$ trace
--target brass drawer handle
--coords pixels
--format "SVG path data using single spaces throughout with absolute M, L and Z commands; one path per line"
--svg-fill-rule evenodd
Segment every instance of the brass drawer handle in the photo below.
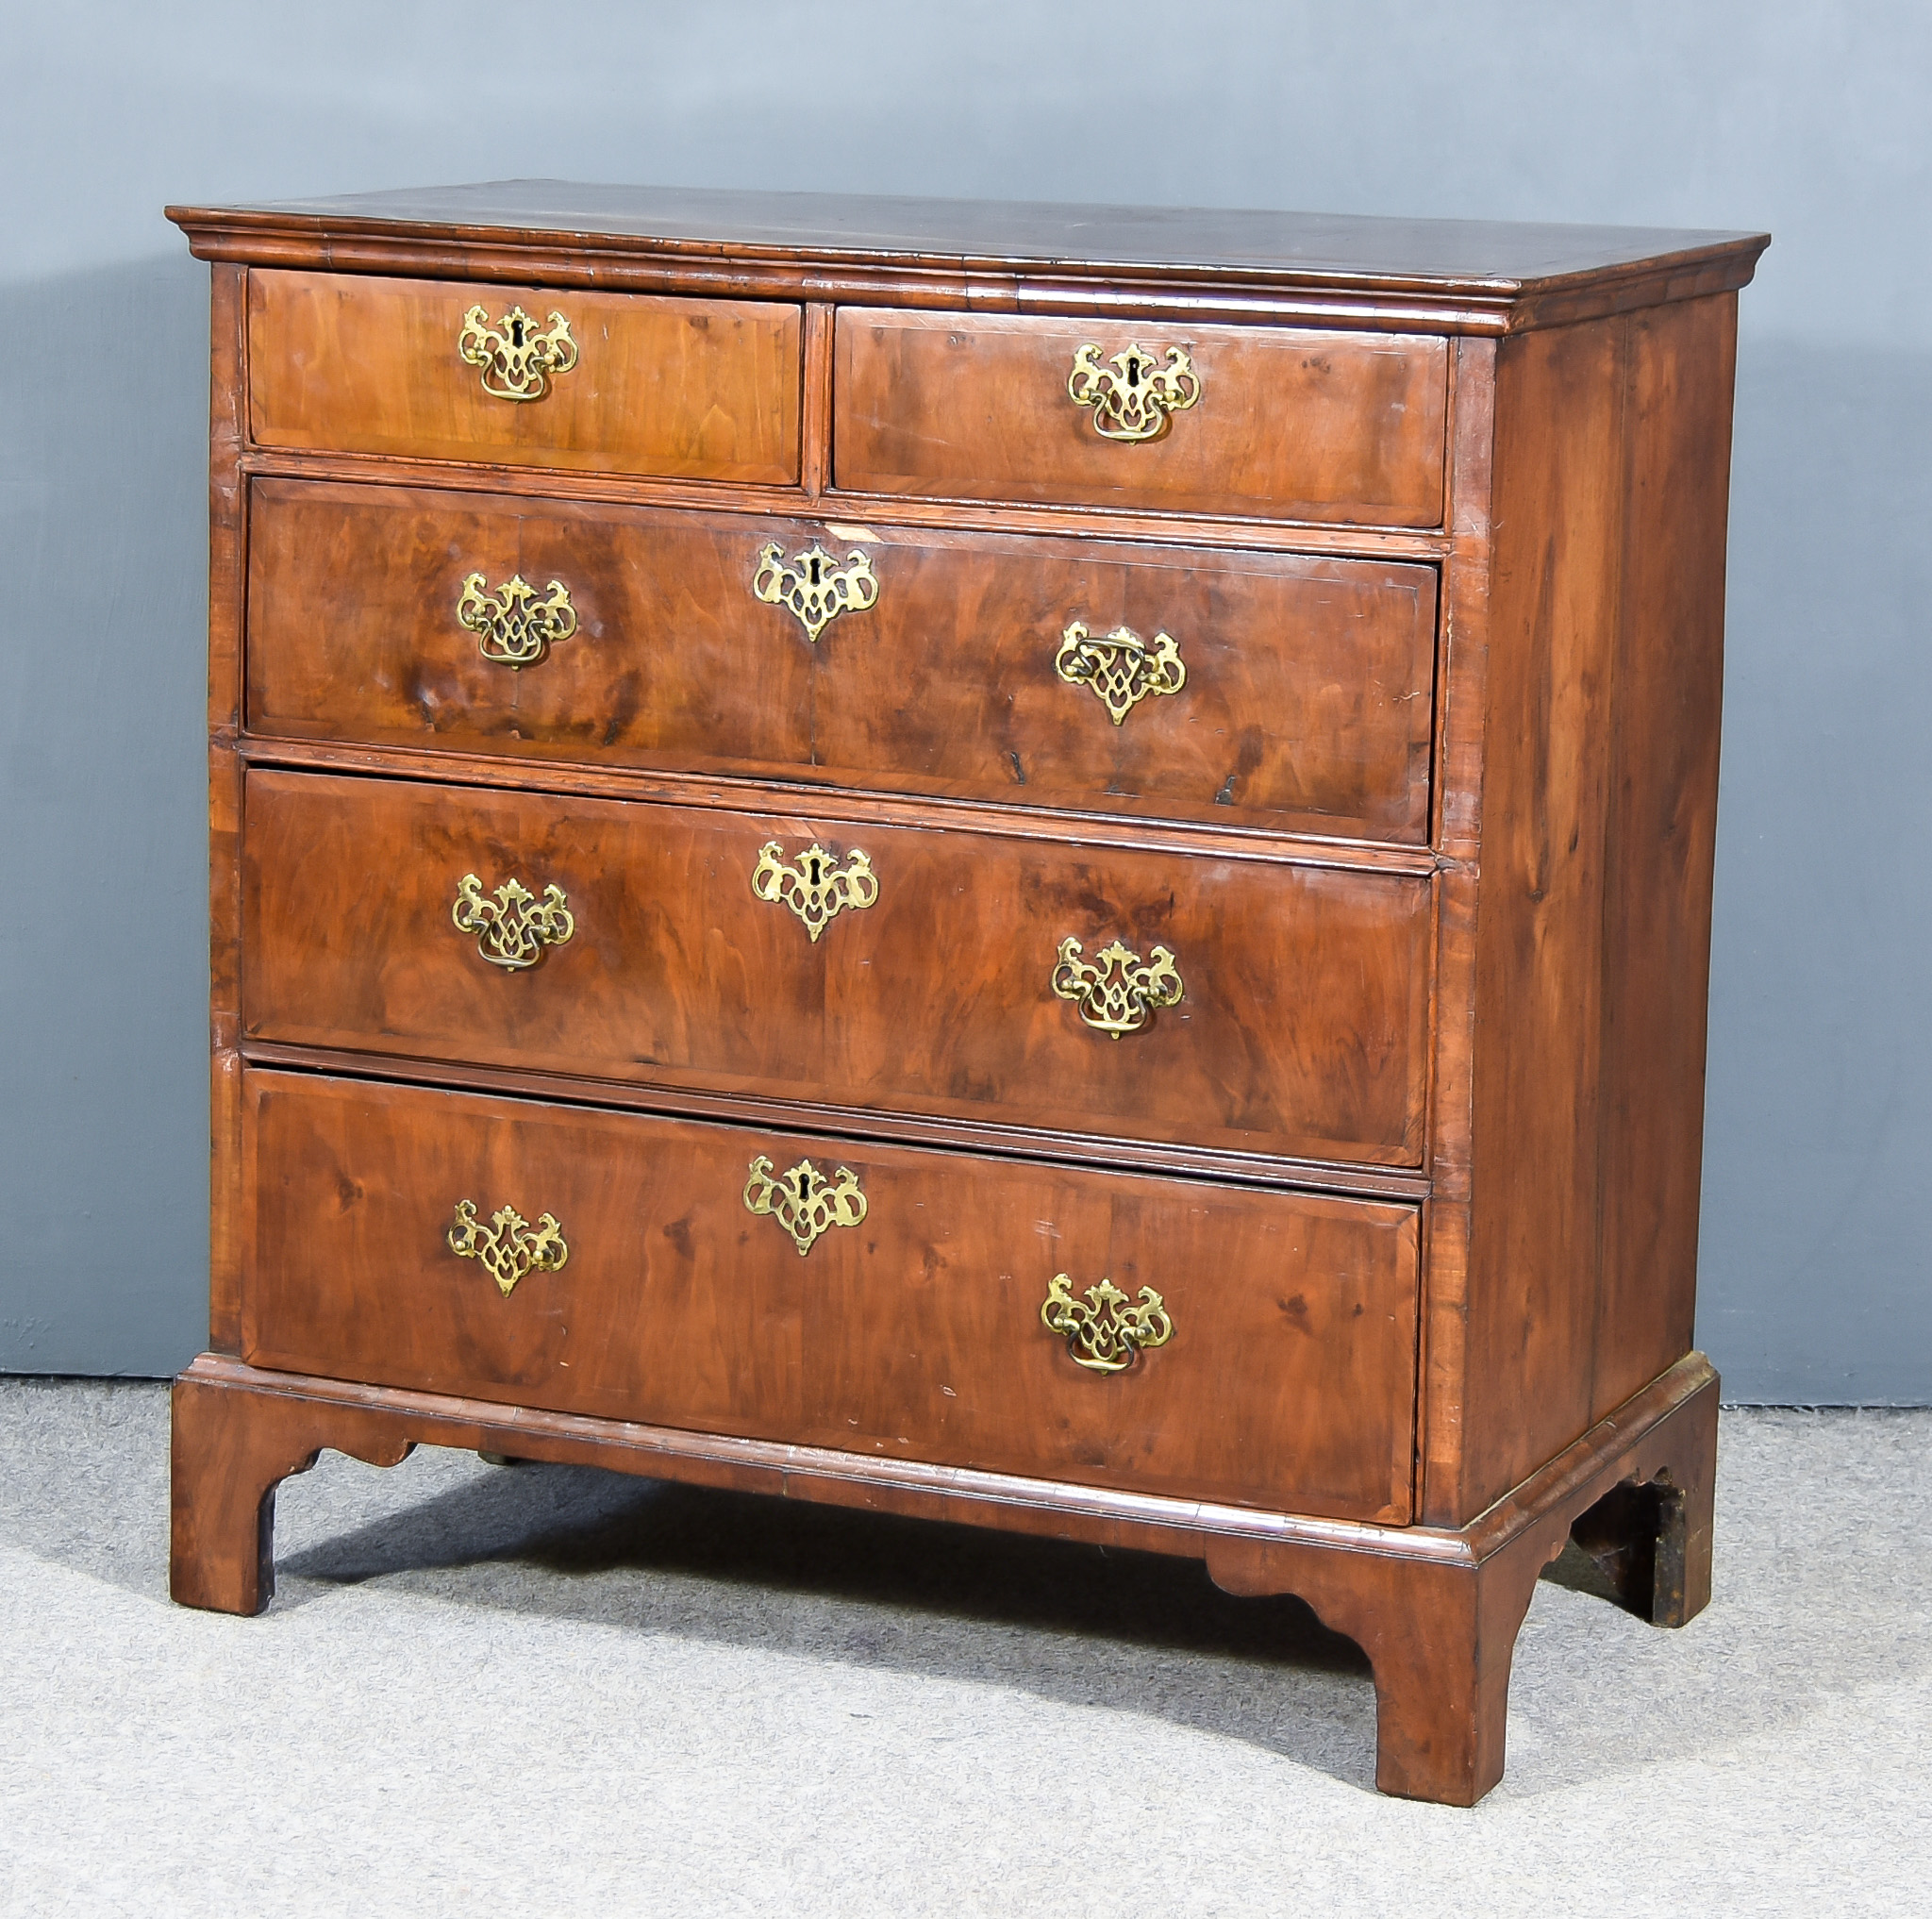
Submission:
M 1098 343 L 1084 343 L 1074 355 L 1068 384 L 1068 395 L 1076 405 L 1092 409 L 1092 424 L 1101 436 L 1123 442 L 1156 440 L 1167 431 L 1171 414 L 1192 408 L 1200 397 L 1201 383 L 1186 352 L 1178 347 L 1168 348 L 1165 365 L 1159 363 L 1155 353 L 1134 341 L 1102 365 Z
M 766 604 L 785 606 L 799 621 L 812 644 L 827 624 L 843 612 L 868 610 L 878 598 L 879 584 L 865 552 L 853 548 L 843 568 L 817 543 L 789 561 L 778 542 L 770 542 L 760 549 L 751 586 L 756 598 Z
M 771 1215 L 793 1242 L 800 1258 L 807 1256 L 818 1236 L 835 1226 L 855 1227 L 865 1219 L 868 1205 L 855 1175 L 847 1168 L 838 1167 L 832 1179 L 825 1178 L 808 1160 L 774 1176 L 771 1160 L 761 1154 L 751 1162 L 742 1199 L 747 1210 L 755 1216 Z
M 1155 1010 L 1178 1003 L 1186 990 L 1170 949 L 1157 944 L 1146 962 L 1117 940 L 1100 950 L 1091 963 L 1082 957 L 1082 943 L 1071 935 L 1061 941 L 1051 982 L 1055 994 L 1076 1005 L 1084 1022 L 1116 1040 L 1124 1034 L 1141 1031 L 1151 1023 Z
M 533 317 L 515 305 L 492 327 L 485 307 L 478 305 L 467 310 L 458 342 L 458 355 L 465 363 L 480 369 L 481 387 L 491 396 L 515 402 L 536 401 L 546 395 L 552 376 L 567 374 L 577 362 L 578 351 L 564 316 L 554 309 L 549 315 L 550 326 L 540 331 Z
M 1176 642 L 1166 632 L 1158 632 L 1149 643 L 1123 625 L 1095 641 L 1085 625 L 1075 621 L 1066 626 L 1055 661 L 1057 675 L 1070 685 L 1087 685 L 1107 708 L 1113 724 L 1118 727 L 1142 697 L 1174 694 L 1185 686 L 1187 675 Z
M 454 1223 L 445 1236 L 450 1249 L 459 1257 L 478 1260 L 495 1280 L 503 1296 L 508 1296 L 518 1282 L 533 1271 L 559 1271 L 570 1254 L 558 1220 L 548 1212 L 541 1214 L 534 1227 L 508 1204 L 496 1210 L 488 1228 L 479 1223 L 474 1202 L 462 1198 L 456 1203 Z
M 484 894 L 478 876 L 473 873 L 461 877 L 452 910 L 453 923 L 461 932 L 476 934 L 478 954 L 488 962 L 511 972 L 536 966 L 545 947 L 560 945 L 571 940 L 575 926 L 564 893 L 556 884 L 547 885 L 541 901 L 513 877 L 496 888 L 492 896 Z
M 547 598 L 539 598 L 538 590 L 514 574 L 501 588 L 490 589 L 482 573 L 473 573 L 465 578 L 456 609 L 458 625 L 478 636 L 478 653 L 486 661 L 507 665 L 514 672 L 541 660 L 550 645 L 570 638 L 577 629 L 577 619 L 568 590 L 557 579 L 548 581 Z
M 1128 1305 L 1128 1296 L 1106 1277 L 1085 1292 L 1084 1299 L 1074 1296 L 1068 1274 L 1055 1275 L 1041 1310 L 1041 1323 L 1051 1331 L 1065 1337 L 1071 1357 L 1083 1368 L 1105 1373 L 1121 1372 L 1130 1365 L 1139 1351 L 1166 1344 L 1174 1330 L 1160 1293 L 1148 1287 L 1141 1288 L 1139 1303 Z
M 865 909 L 874 903 L 880 888 L 865 853 L 855 849 L 842 863 L 816 842 L 793 861 L 785 861 L 781 843 L 770 841 L 762 847 L 750 882 L 755 896 L 768 903 L 782 903 L 798 917 L 815 944 L 830 920 L 844 909 Z

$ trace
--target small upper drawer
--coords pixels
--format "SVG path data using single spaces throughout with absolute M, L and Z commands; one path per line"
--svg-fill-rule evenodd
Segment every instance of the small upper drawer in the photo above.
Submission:
M 260 445 L 763 484 L 795 484 L 800 473 L 802 310 L 791 305 L 670 298 L 323 274 L 258 271 L 250 275 L 248 345 L 251 434 Z
M 837 324 L 835 478 L 841 491 L 1048 503 L 1413 527 L 1438 526 L 1443 517 L 1447 346 L 1441 338 L 1263 327 L 1192 326 L 1152 321 L 1092 322 L 843 309 Z

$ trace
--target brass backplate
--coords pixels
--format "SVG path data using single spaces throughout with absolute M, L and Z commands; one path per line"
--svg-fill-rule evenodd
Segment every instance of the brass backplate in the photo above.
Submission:
M 474 1202 L 462 1198 L 456 1203 L 455 1219 L 445 1237 L 449 1247 L 457 1256 L 479 1260 L 495 1280 L 505 1297 L 532 1271 L 559 1271 L 570 1255 L 558 1220 L 548 1212 L 541 1214 L 534 1226 L 507 1203 L 493 1214 L 489 1227 L 479 1223 Z
M 848 1168 L 838 1167 L 830 1179 L 819 1172 L 808 1158 L 783 1173 L 774 1173 L 772 1160 L 761 1154 L 751 1162 L 743 1197 L 745 1208 L 756 1216 L 771 1215 L 791 1237 L 801 1258 L 808 1255 L 818 1237 L 834 1226 L 855 1227 L 866 1217 L 867 1202 L 855 1176 Z
M 1128 1295 L 1104 1277 L 1078 1298 L 1073 1293 L 1068 1274 L 1055 1275 L 1040 1314 L 1046 1328 L 1066 1338 L 1070 1354 L 1082 1368 L 1104 1373 L 1121 1372 L 1130 1365 L 1139 1351 L 1165 1344 L 1174 1330 L 1160 1293 L 1142 1286 L 1138 1303 L 1129 1304 Z
M 564 314 L 553 309 L 545 329 L 519 306 L 512 306 L 493 326 L 483 305 L 467 310 L 458 342 L 458 355 L 465 363 L 479 369 L 483 390 L 491 396 L 519 403 L 541 400 L 549 390 L 552 377 L 573 370 L 579 355 Z
M 575 635 L 578 620 L 568 591 L 560 581 L 550 579 L 543 595 L 516 574 L 501 587 L 491 590 L 481 573 L 471 573 L 464 581 L 456 609 L 458 624 L 478 636 L 478 650 L 484 660 L 518 670 L 541 660 L 550 645 Z
M 478 953 L 487 962 L 511 972 L 536 966 L 546 947 L 565 944 L 574 935 L 575 922 L 563 892 L 556 884 L 547 885 L 541 901 L 513 877 L 486 895 L 476 874 L 466 874 L 459 882 L 452 911 L 453 924 L 462 932 L 476 935 Z
M 1193 408 L 1201 394 L 1201 382 L 1185 349 L 1170 346 L 1163 364 L 1156 353 L 1135 341 L 1102 363 L 1100 344 L 1088 342 L 1075 351 L 1067 392 L 1076 405 L 1091 409 L 1093 426 L 1102 436 L 1121 442 L 1144 442 L 1160 438 L 1168 429 L 1172 414 Z
M 841 613 L 868 610 L 878 598 L 879 585 L 866 552 L 852 549 L 843 566 L 817 543 L 790 560 L 775 542 L 761 547 L 752 581 L 752 592 L 760 602 L 786 607 L 802 625 L 808 642 L 815 643 L 825 626 Z
M 1071 685 L 1087 685 L 1106 707 L 1116 727 L 1143 697 L 1175 694 L 1185 686 L 1187 675 L 1175 640 L 1164 632 L 1157 633 L 1150 643 L 1122 625 L 1099 639 L 1091 638 L 1088 627 L 1077 620 L 1066 626 L 1055 661 L 1057 675 Z
M 762 901 L 783 904 L 798 917 L 815 944 L 832 918 L 844 909 L 864 909 L 874 904 L 880 888 L 865 853 L 855 849 L 841 861 L 816 842 L 792 860 L 785 859 L 780 843 L 769 842 L 762 848 L 751 877 L 752 892 Z
M 1098 951 L 1091 961 L 1085 960 L 1080 941 L 1071 935 L 1061 941 L 1050 985 L 1057 995 L 1076 1005 L 1083 1022 L 1115 1039 L 1142 1030 L 1151 1023 L 1155 1010 L 1178 1003 L 1186 990 L 1172 952 L 1163 945 L 1155 945 L 1147 961 L 1117 940 Z

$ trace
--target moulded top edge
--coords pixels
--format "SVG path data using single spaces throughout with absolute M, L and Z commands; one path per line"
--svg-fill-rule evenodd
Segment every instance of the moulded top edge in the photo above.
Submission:
M 1381 292 L 1467 298 L 1490 307 L 1641 278 L 1744 285 L 1770 236 L 1760 233 L 1413 219 L 1244 210 L 956 200 L 592 185 L 524 180 L 234 207 L 168 209 L 168 216 L 198 238 L 222 237 L 244 255 L 250 237 L 478 245 L 548 251 L 563 246 L 612 255 L 1029 276 L 1041 273 L 1332 292 Z

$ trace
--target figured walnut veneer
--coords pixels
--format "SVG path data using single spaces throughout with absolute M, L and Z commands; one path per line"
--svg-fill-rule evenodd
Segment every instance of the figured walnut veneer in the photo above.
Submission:
M 1407 1167 L 1422 1155 L 1430 929 L 1428 883 L 1422 876 L 1256 859 L 1203 860 L 1181 891 L 1169 856 L 1124 847 L 1075 849 L 982 832 L 940 832 L 822 814 L 808 823 L 727 809 L 491 792 L 263 769 L 249 772 L 243 894 L 243 1040 L 818 1099 L 860 1114 L 869 1108 Z M 1129 1043 L 1105 1043 L 1049 986 L 1066 936 L 1092 952 L 1118 937 L 1143 952 L 1163 943 L 1179 956 L 1189 992 Z M 570 943 L 508 984 L 450 925 L 450 898 L 468 873 L 560 887 L 575 922 Z M 752 891 L 762 847 L 863 852 L 879 880 L 874 904 L 833 919 L 817 942 L 786 906 Z M 918 979 L 919 1019 L 879 983 Z
M 469 309 L 480 304 L 492 321 L 520 306 L 541 324 L 556 305 L 542 291 L 322 274 L 261 274 L 252 276 L 249 294 L 251 435 L 263 446 L 771 484 L 795 481 L 799 468 L 800 310 L 794 306 L 575 293 L 568 302 L 579 359 L 534 404 L 508 404 L 489 393 L 475 367 L 452 351 Z
M 175 1386 L 173 1592 L 185 1603 L 249 1612 L 268 1602 L 275 1484 L 329 1445 L 390 1464 L 424 1442 L 1201 1556 L 1229 1591 L 1299 1594 L 1370 1655 L 1384 1791 L 1470 1804 L 1502 1774 L 1510 1649 L 1541 1568 L 1574 1531 L 1633 1610 L 1679 1625 L 1707 1599 L 1716 1378 L 1691 1343 L 1735 305 L 1763 238 L 585 189 L 528 183 L 175 215 L 214 270 L 210 708 L 215 1159 L 209 1350 Z M 517 308 L 571 346 L 524 400 L 498 397 L 475 342 Z M 528 895 L 547 930 L 494 964 L 462 913 Z M 1143 1343 L 1071 1350 L 1051 1301 L 1141 1316 Z M 478 607 L 567 603 L 540 647 L 478 634 Z M 1186 371 L 1107 415 L 1075 364 Z
M 1186 327 L 1186 345 L 1202 396 L 1158 437 L 1127 452 L 1097 432 L 1086 411 L 1067 404 L 1068 369 L 1081 346 L 1097 336 L 1093 325 L 993 315 L 884 312 L 846 308 L 837 315 L 833 430 L 835 484 L 858 492 L 1124 507 L 1416 527 L 1439 526 L 1442 519 L 1448 353 L 1444 340 L 1281 328 Z M 1129 329 L 1117 321 L 1098 329 L 1108 343 L 1129 342 Z M 1157 352 L 1169 335 L 1154 325 L 1145 343 Z
M 285 739 L 437 747 L 603 765 L 825 779 L 845 787 L 1272 826 L 1418 845 L 1428 839 L 1438 582 L 1435 567 L 1410 559 L 1361 559 L 871 525 L 830 535 L 823 521 L 260 477 L 251 484 L 247 716 L 250 732 Z M 489 582 L 561 580 L 571 597 L 577 631 L 513 688 L 452 615 L 467 576 L 480 569 Z M 1054 669 L 1074 623 L 1101 637 L 1124 626 L 1148 642 L 1168 632 L 1187 673 L 1188 698 L 1142 700 L 1121 726 L 1100 725 Z M 815 646 L 794 645 L 793 615 L 753 595 L 758 556 L 770 545 L 864 552 L 879 591 L 870 609 L 828 622 Z

